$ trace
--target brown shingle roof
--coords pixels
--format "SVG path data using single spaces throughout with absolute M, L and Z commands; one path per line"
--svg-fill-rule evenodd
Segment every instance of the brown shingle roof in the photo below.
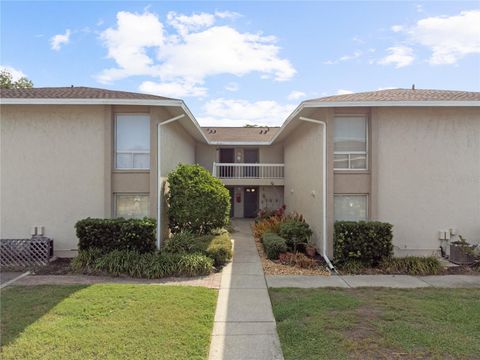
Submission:
M 480 92 L 455 91 L 447 90 L 411 89 L 386 89 L 388 90 L 383 90 L 368 92 L 364 92 L 332 96 L 309 100 L 305 103 L 312 102 L 357 102 L 380 101 L 464 101 L 480 101 Z
M 203 127 L 202 129 L 209 141 L 230 142 L 266 142 L 271 141 L 280 128 L 278 127 Z
M 174 100 L 170 98 L 146 94 L 129 92 L 86 87 L 45 87 L 43 88 L 11 89 L 0 89 L 0 98 L 7 98 L 30 99 L 129 99 L 152 100 Z

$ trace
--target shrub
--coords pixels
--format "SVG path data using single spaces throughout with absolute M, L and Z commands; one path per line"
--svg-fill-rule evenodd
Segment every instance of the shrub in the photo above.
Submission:
M 285 239 L 274 233 L 268 232 L 263 234 L 262 240 L 267 258 L 270 259 L 278 259 L 280 253 L 287 252 L 287 247 Z
M 385 261 L 381 264 L 381 268 L 385 271 L 389 273 L 395 273 L 413 275 L 436 275 L 442 272 L 443 268 L 440 262 L 437 258 L 433 256 L 427 257 L 423 257 L 407 256 L 409 257 L 397 258 L 392 258 Z
M 218 235 L 204 235 L 195 237 L 193 234 L 184 232 L 185 233 L 174 234 L 167 242 L 163 250 L 169 253 L 192 253 L 196 252 L 204 254 L 213 260 L 216 267 L 224 266 L 232 257 L 232 245 L 229 233 L 225 230 L 218 230 L 214 232 Z
M 79 251 L 79 255 L 74 260 L 75 265 L 74 269 L 78 271 L 89 272 L 105 272 L 115 276 L 122 275 L 127 275 L 140 278 L 160 278 L 170 276 L 190 276 L 207 275 L 213 270 L 213 260 L 202 254 L 196 253 L 191 254 L 153 253 L 140 253 L 136 251 L 120 250 L 116 250 L 103 254 L 99 252 L 96 253 L 96 258 L 92 260 L 93 250 Z
M 156 233 L 156 223 L 155 219 L 148 218 L 140 219 L 126 219 L 122 218 L 112 219 L 103 219 L 87 218 L 77 222 L 75 226 L 77 236 L 79 240 L 78 246 L 79 250 L 87 250 L 93 248 L 99 249 L 105 253 L 114 250 L 129 250 L 141 252 L 142 253 L 155 251 Z
M 377 222 L 356 222 L 340 221 L 335 223 L 334 244 L 334 256 L 336 264 L 341 265 L 351 261 L 356 260 L 368 267 L 373 267 L 377 266 L 382 262 L 391 258 L 393 252 L 392 237 L 392 225 L 387 223 Z
M 286 205 L 283 205 L 283 206 L 277 209 L 273 210 L 266 208 L 259 210 L 255 219 L 255 223 L 256 222 L 273 217 L 278 217 L 282 218 L 285 214 Z
M 223 234 L 215 236 L 211 240 L 208 245 L 206 249 L 206 255 L 214 261 L 214 265 L 217 267 L 225 265 L 232 257 L 233 253 L 232 252 L 232 245 L 230 237 L 228 233 L 223 233 Z
M 318 267 L 318 263 L 313 259 L 308 257 L 302 253 L 296 253 L 286 252 L 288 253 L 283 253 L 279 255 L 279 260 L 281 264 L 292 266 L 297 266 L 301 268 L 310 269 L 314 269 Z
M 345 273 L 350 274 L 362 274 L 365 269 L 365 265 L 361 262 L 360 261 L 355 259 L 352 259 L 342 264 L 341 265 L 340 270 Z
M 280 225 L 279 231 L 279 235 L 285 239 L 288 247 L 292 250 L 296 252 L 298 245 L 305 245 L 308 241 L 312 235 L 312 231 L 309 226 L 306 222 L 295 219 L 290 219 Z
M 198 165 L 190 165 L 180 164 L 177 168 L 168 174 L 169 190 L 167 197 L 167 201 L 169 205 L 168 213 L 170 228 L 173 233 L 177 233 L 183 231 L 189 231 L 196 234 L 208 234 L 212 229 L 224 227 L 229 222 L 230 206 L 230 196 L 228 191 L 219 180 L 214 177 L 205 169 Z
M 189 232 L 180 232 L 182 233 L 173 234 L 172 237 L 167 240 L 162 250 L 169 253 L 189 253 L 198 250 L 198 246 L 196 245 L 194 235 Z
M 265 232 L 279 233 L 280 226 L 284 220 L 282 219 L 284 218 L 276 217 L 271 217 L 259 221 L 254 224 L 253 227 L 254 237 L 261 240 Z
M 101 249 L 95 248 L 90 248 L 85 250 L 80 250 L 78 254 L 71 262 L 70 267 L 75 271 L 85 271 L 90 272 L 94 271 L 95 267 L 95 263 L 98 258 L 102 255 Z

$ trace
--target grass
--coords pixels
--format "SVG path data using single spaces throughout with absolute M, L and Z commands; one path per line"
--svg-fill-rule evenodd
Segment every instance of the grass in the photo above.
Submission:
M 69 285 L 63 286 L 53 285 L 21 287 L 11 287 L 1 291 L 1 322 L 2 359 L 151 359 L 207 359 L 217 294 L 215 290 L 198 287 L 111 284 L 91 285 L 93 286 Z
M 359 358 L 414 359 L 480 359 L 480 289 L 416 289 L 412 290 L 396 289 L 363 288 L 359 289 L 269 289 L 285 360 L 298 359 L 306 360 Z

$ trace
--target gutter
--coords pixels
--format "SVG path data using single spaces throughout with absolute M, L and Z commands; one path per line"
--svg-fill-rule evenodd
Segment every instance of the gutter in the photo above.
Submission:
M 161 245 L 161 200 L 162 196 L 161 195 L 162 184 L 161 175 L 161 130 L 162 126 L 169 124 L 178 120 L 186 116 L 183 114 L 171 118 L 157 124 L 157 237 L 156 241 L 157 245 L 157 249 L 160 249 Z
M 326 122 L 320 120 L 312 119 L 304 117 L 299 117 L 300 120 L 317 124 L 322 126 L 323 147 L 322 154 L 323 165 L 322 168 L 322 175 L 323 179 L 322 184 L 322 245 L 322 256 L 326 262 L 330 270 L 336 270 L 328 257 L 326 249 L 327 245 L 327 180 L 327 140 L 327 135 L 326 137 L 327 127 Z

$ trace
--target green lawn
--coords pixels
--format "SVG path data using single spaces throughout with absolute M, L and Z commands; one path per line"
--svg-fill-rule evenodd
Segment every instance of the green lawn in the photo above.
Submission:
M 285 359 L 297 359 L 306 360 L 360 358 L 377 359 L 480 359 L 480 289 L 414 289 L 410 290 L 370 288 L 354 289 L 292 289 L 270 289 L 274 313 Z
M 10 287 L 1 291 L 1 320 L 2 359 L 145 359 L 207 359 L 217 295 L 216 290 L 198 287 L 110 284 L 106 285 L 78 286 L 79 285 L 55 286 Z

